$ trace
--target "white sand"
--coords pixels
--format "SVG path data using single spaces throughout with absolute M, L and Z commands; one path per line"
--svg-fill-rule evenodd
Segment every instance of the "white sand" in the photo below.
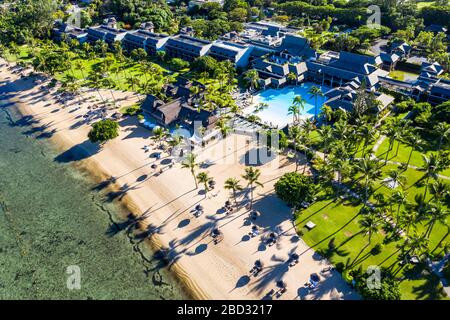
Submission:
M 210 160 L 216 163 L 206 169 L 217 183 L 216 188 L 205 197 L 202 193 L 202 185 L 196 191 L 190 171 L 176 164 L 171 168 L 167 167 L 165 155 L 159 161 L 149 157 L 154 151 L 144 152 L 143 145 L 151 143 L 149 131 L 139 126 L 135 120 L 120 120 L 121 129 L 119 138 L 109 142 L 99 151 L 86 140 L 90 125 L 78 123 L 87 110 L 87 102 L 77 111 L 77 100 L 71 101 L 65 109 L 30 80 L 20 80 L 3 65 L 0 70 L 1 75 L 0 94 L 7 92 L 14 95 L 13 101 L 17 102 L 23 115 L 30 115 L 39 122 L 34 126 L 45 126 L 46 132 L 53 132 L 51 140 L 63 152 L 77 145 L 92 154 L 84 159 L 77 161 L 97 175 L 116 177 L 116 186 L 123 191 L 122 200 L 132 204 L 134 214 L 138 216 L 144 214 L 146 218 L 140 225 L 143 230 L 148 228 L 155 231 L 152 237 L 154 243 L 171 249 L 169 254 L 175 263 L 171 266 L 196 298 L 225 299 L 261 299 L 272 289 L 277 290 L 275 282 L 281 279 L 287 284 L 287 290 L 279 299 L 357 299 L 358 295 L 348 287 L 337 272 L 326 272 L 316 290 L 308 290 L 304 286 L 312 272 L 318 273 L 329 264 L 302 242 L 297 236 L 290 218 L 290 211 L 274 194 L 273 185 L 282 174 L 295 169 L 295 165 L 283 157 L 277 157 L 280 165 L 275 167 L 270 163 L 260 167 L 265 188 L 258 188 L 255 193 L 255 208 L 262 213 L 255 222 L 261 229 L 261 235 L 253 238 L 247 237 L 251 229 L 248 211 L 244 208 L 228 216 L 220 211 L 230 194 L 221 187 L 228 177 L 239 177 L 245 170 L 241 160 L 253 144 L 246 145 L 246 137 L 239 135 L 231 135 L 223 141 L 208 144 L 206 148 L 196 150 L 201 160 Z M 267 247 L 264 243 L 269 233 L 277 230 L 281 235 L 276 245 Z M 249 276 L 249 272 L 258 258 L 264 263 L 264 268 L 257 277 Z M 292 251 L 300 255 L 299 263 L 290 269 L 285 261 Z M 215 245 L 210 233 L 213 228 L 219 228 L 224 235 L 224 240 Z M 191 211 L 200 202 L 206 211 L 202 216 L 195 218 Z M 128 93 L 116 93 L 116 98 L 126 98 L 120 103 L 133 104 L 132 95 Z M 160 176 L 154 176 L 154 170 L 150 167 L 153 162 L 166 169 Z

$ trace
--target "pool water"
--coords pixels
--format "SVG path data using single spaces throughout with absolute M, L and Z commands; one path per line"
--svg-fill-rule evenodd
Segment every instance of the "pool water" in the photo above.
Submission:
M 255 107 L 260 103 L 267 103 L 269 107 L 255 114 L 264 122 L 270 123 L 281 128 L 292 122 L 292 115 L 288 115 L 288 109 L 292 104 L 295 96 L 300 96 L 307 101 L 306 102 L 304 110 L 301 110 L 301 118 L 309 118 L 314 116 L 315 102 L 315 98 L 311 96 L 308 92 L 312 86 L 318 86 L 317 84 L 307 82 L 296 86 L 291 86 L 280 89 L 267 89 L 254 96 L 253 102 L 253 106 L 249 107 L 248 113 L 252 113 Z M 321 106 L 324 104 L 326 97 L 317 97 L 317 113 L 320 113 Z M 323 86 L 319 86 L 324 94 L 331 88 Z

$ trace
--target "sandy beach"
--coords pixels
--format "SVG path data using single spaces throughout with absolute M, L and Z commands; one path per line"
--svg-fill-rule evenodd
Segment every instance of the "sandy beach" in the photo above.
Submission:
M 47 82 L 37 84 L 30 78 L 20 78 L 4 60 L 0 60 L 0 99 L 8 99 L 18 107 L 26 122 L 51 141 L 60 152 L 55 161 L 71 163 L 91 172 L 99 181 L 99 187 L 111 188 L 108 201 L 124 202 L 134 215 L 133 221 L 120 221 L 125 226 L 135 225 L 135 236 L 156 248 L 167 248 L 169 265 L 195 299 L 265 299 L 272 290 L 277 291 L 276 281 L 283 280 L 287 286 L 286 292 L 279 297 L 273 294 L 272 299 L 358 299 L 356 292 L 350 288 L 336 271 L 320 272 L 331 265 L 317 254 L 298 237 L 290 217 L 292 211 L 274 194 L 273 185 L 283 173 L 295 170 L 295 164 L 281 155 L 266 164 L 258 166 L 262 173 L 261 180 L 265 187 L 256 189 L 254 207 L 261 214 L 255 221 L 251 220 L 249 210 L 242 206 L 236 212 L 226 215 L 223 209 L 224 204 L 230 197 L 230 193 L 222 187 L 228 177 L 237 177 L 244 186 L 245 182 L 241 177 L 249 153 L 258 147 L 245 135 L 231 134 L 226 139 L 213 141 L 204 147 L 194 149 L 200 161 L 207 161 L 209 166 L 198 171 L 206 171 L 215 179 L 216 187 L 205 195 L 201 185 L 196 189 L 192 175 L 164 151 L 160 160 L 152 156 L 157 152 L 162 152 L 151 138 L 151 132 L 143 127 L 133 118 L 120 118 L 120 136 L 100 147 L 87 140 L 90 124 L 85 117 L 93 101 L 84 101 L 80 104 L 76 97 L 63 103 L 57 100 L 55 91 L 48 92 L 40 88 Z M 121 107 L 131 105 L 140 99 L 130 92 L 113 92 Z M 322 279 L 315 289 L 305 287 L 311 273 L 318 273 Z M 255 277 L 250 272 L 257 259 L 263 263 L 262 271 Z M 267 245 L 268 235 L 273 232 L 279 233 L 277 244 L 271 246 Z M 210 232 L 217 228 L 223 235 L 223 240 L 216 244 Z M 299 254 L 299 263 L 289 267 L 288 258 L 293 252 Z M 98 92 L 91 90 L 82 93 L 82 97 L 98 97 Z M 194 216 L 195 207 L 200 204 L 204 209 L 204 213 L 198 217 Z M 251 237 L 252 223 L 259 229 L 259 235 Z M 101 91 L 103 97 L 111 98 L 109 90 Z M 237 200 L 242 201 L 246 194 L 242 191 Z M 149 151 L 143 148 L 149 144 Z M 157 165 L 157 169 L 152 168 L 153 163 Z

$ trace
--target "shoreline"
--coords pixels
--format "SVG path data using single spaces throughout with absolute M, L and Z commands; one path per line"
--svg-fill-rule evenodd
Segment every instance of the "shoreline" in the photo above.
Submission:
M 191 299 L 207 299 L 205 294 L 197 287 L 193 285 L 186 273 L 182 268 L 175 264 L 171 267 L 165 267 L 176 280 L 187 297 Z M 79 171 L 82 175 L 89 179 L 96 184 L 99 184 L 110 176 L 93 160 L 87 159 L 80 163 L 72 163 L 70 164 L 74 169 Z M 120 203 L 114 203 L 115 206 L 119 206 L 129 212 L 136 218 L 140 217 L 133 212 L 138 212 L 137 206 L 133 203 L 133 199 L 126 194 Z M 164 247 L 161 241 L 157 237 L 155 234 L 145 241 L 145 242 L 149 249 L 154 253 Z M 58 136 L 50 140 L 52 140 L 50 144 L 53 149 L 59 152 L 64 151 L 67 146 L 67 142 L 62 139 L 58 139 Z M 14 101 L 8 100 L 12 102 L 16 111 L 23 116 L 29 115 L 28 109 L 26 105 L 18 101 Z M 111 192 L 117 192 L 120 188 L 114 181 L 105 188 Z M 37 126 L 30 125 L 32 128 Z M 84 150 L 84 152 L 89 152 L 88 150 Z M 140 226 L 140 231 L 143 231 Z
M 357 294 L 349 288 L 337 272 L 329 272 L 324 277 L 324 287 L 312 293 L 301 287 L 308 279 L 311 274 L 331 265 L 319 256 L 298 237 L 290 217 L 290 210 L 278 199 L 273 197 L 273 185 L 279 176 L 293 168 L 295 164 L 280 156 L 276 160 L 282 164 L 275 168 L 265 164 L 261 166 L 264 188 L 256 192 L 255 206 L 258 210 L 267 211 L 258 223 L 263 233 L 260 237 L 250 238 L 246 233 L 252 224 L 248 219 L 249 211 L 243 207 L 229 217 L 219 210 L 229 195 L 225 190 L 210 192 L 209 196 L 200 192 L 202 188 L 193 189 L 192 175 L 180 166 L 166 166 L 162 163 L 171 159 L 163 158 L 158 165 L 165 171 L 160 174 L 150 170 L 149 165 L 157 162 L 142 150 L 143 144 L 150 136 L 150 132 L 138 125 L 136 119 L 120 119 L 120 135 L 117 139 L 107 142 L 100 150 L 86 140 L 90 125 L 77 121 L 87 110 L 88 102 L 72 110 L 56 100 L 52 93 L 41 93 L 28 77 L 22 79 L 8 70 L 4 86 L 13 86 L 12 100 L 17 106 L 18 111 L 25 117 L 30 117 L 33 127 L 43 128 L 43 132 L 50 132 L 49 140 L 61 154 L 70 157 L 63 162 L 69 162 L 96 182 L 109 181 L 108 190 L 119 196 L 113 203 L 126 207 L 138 220 L 138 231 L 149 234 L 142 240 L 154 252 L 162 248 L 168 249 L 170 262 L 167 268 L 179 282 L 189 297 L 193 299 L 260 299 L 266 297 L 268 291 L 276 289 L 275 283 L 281 279 L 288 283 L 288 290 L 280 299 L 334 299 L 341 297 L 347 299 L 358 299 Z M 232 134 L 223 141 L 217 141 L 206 146 L 199 155 L 199 160 L 227 159 L 208 168 L 218 185 L 222 186 L 225 179 L 231 176 L 240 177 L 246 164 L 240 162 L 254 145 L 246 145 L 246 136 Z M 301 263 L 289 269 L 283 261 L 292 249 L 301 252 Z M 265 246 L 264 234 L 271 231 L 280 232 L 283 237 L 275 247 Z M 267 265 L 260 276 L 254 277 L 246 275 L 256 259 L 262 259 Z M 210 232 L 215 227 L 222 229 L 227 238 L 217 244 L 211 239 Z M 201 201 L 209 215 L 192 218 L 192 208 Z M 122 92 L 124 102 L 130 102 L 133 94 Z M 238 147 L 228 148 L 227 142 L 235 143 Z M 154 146 L 150 154 L 159 150 Z

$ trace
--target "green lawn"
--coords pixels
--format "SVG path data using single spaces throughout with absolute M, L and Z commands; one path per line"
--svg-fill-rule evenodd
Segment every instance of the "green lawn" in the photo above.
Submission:
M 19 51 L 19 54 L 17 55 L 13 55 L 9 52 L 7 50 L 4 54 L 4 57 L 7 61 L 12 62 L 23 61 L 25 62 L 26 61 L 30 62 L 32 58 L 31 57 L 31 49 L 29 46 L 25 45 L 18 47 Z
M 420 9 L 427 7 L 432 6 L 435 4 L 435 1 L 420 1 L 422 2 L 417 2 L 417 8 Z
M 404 81 L 402 80 L 407 80 L 413 78 L 417 78 L 418 76 L 418 74 L 413 73 L 404 71 L 396 70 L 389 72 L 388 76 L 394 79 Z
M 361 233 L 359 223 L 359 212 L 362 205 L 351 200 L 336 199 L 334 196 L 321 194 L 318 201 L 308 208 L 299 212 L 296 221 L 297 229 L 303 232 L 303 238 L 308 245 L 322 253 L 329 252 L 329 245 L 331 240 L 334 244 L 336 249 L 329 255 L 329 259 L 334 265 L 341 263 L 348 266 L 352 269 L 361 267 L 365 270 L 370 265 L 377 265 L 383 267 L 398 266 L 396 262 L 399 252 L 398 246 L 403 243 L 403 239 L 393 242 L 385 243 L 381 252 L 375 256 L 369 252 L 377 243 L 382 243 L 386 236 L 386 232 L 381 229 L 378 233 L 373 235 L 369 246 L 367 236 Z M 414 273 L 414 275 L 401 282 L 400 287 L 403 299 L 443 298 L 439 284 L 435 276 Z M 409 168 L 404 174 L 406 178 L 405 192 L 409 201 L 414 201 L 414 196 L 419 193 L 423 193 L 424 187 L 417 183 L 423 173 Z M 434 249 L 448 229 L 440 224 L 436 224 L 429 239 L 429 248 Z M 374 186 L 375 193 L 383 193 L 387 199 L 395 191 L 383 185 L 380 179 Z M 383 175 L 382 180 L 390 170 L 398 167 L 394 165 L 387 165 L 382 168 Z M 309 231 L 303 226 L 309 221 L 315 222 L 316 226 L 313 230 Z M 417 232 L 423 232 L 425 228 L 424 224 L 417 226 Z M 410 274 L 402 272 L 396 276 L 409 275 Z M 372 194 L 371 202 L 376 203 Z
M 388 156 L 388 160 L 391 161 L 399 162 L 403 163 L 407 163 L 411 148 L 401 143 L 398 150 L 398 154 L 396 155 L 397 142 L 396 141 L 393 148 L 390 152 Z M 423 161 L 422 152 L 415 150 L 412 154 L 409 164 L 414 166 L 421 167 L 423 166 Z M 389 147 L 389 140 L 385 139 L 376 152 L 376 156 L 381 159 L 385 159 L 387 151 Z M 450 168 L 442 172 L 441 174 L 450 177 Z M 424 155 L 429 155 L 432 151 L 427 151 Z

